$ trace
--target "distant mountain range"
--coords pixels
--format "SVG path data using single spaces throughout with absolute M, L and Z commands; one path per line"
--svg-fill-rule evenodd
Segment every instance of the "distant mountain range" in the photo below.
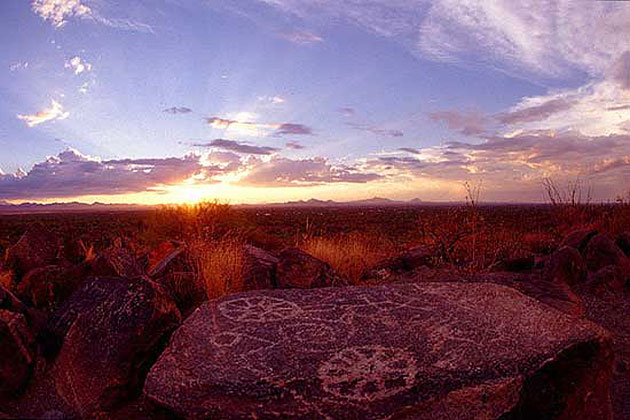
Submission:
M 73 212 L 100 212 L 123 211 L 145 210 L 155 207 L 153 206 L 132 204 L 108 204 L 95 202 L 91 204 L 76 202 L 42 204 L 34 203 L 12 204 L 8 202 L 0 200 L 0 214 L 50 213 Z M 402 206 L 439 205 L 457 204 L 455 203 L 445 203 L 425 202 L 418 198 L 406 201 L 401 201 L 378 197 L 375 197 L 367 199 L 341 202 L 330 200 L 322 200 L 314 199 L 265 204 L 248 204 L 236 205 L 236 207 L 358 207 L 362 206 L 369 207 Z

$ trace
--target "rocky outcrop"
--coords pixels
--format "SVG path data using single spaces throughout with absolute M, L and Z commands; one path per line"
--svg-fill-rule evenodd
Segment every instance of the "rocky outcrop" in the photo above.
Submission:
M 41 224 L 35 224 L 30 227 L 22 236 L 17 243 L 8 249 L 6 255 L 6 267 L 12 269 L 19 278 L 31 270 L 43 266 L 54 264 L 56 260 L 60 245 L 57 236 L 53 234 Z
M 103 277 L 108 276 L 122 277 L 131 278 L 139 276 L 143 274 L 143 270 L 133 251 L 122 244 L 122 241 L 116 241 L 114 244 L 97 255 L 90 265 L 90 275 Z
M 564 315 L 510 288 L 492 284 L 460 283 L 444 284 L 428 283 L 420 284 L 399 284 L 370 288 L 358 287 L 263 291 L 237 294 L 205 303 L 193 313 L 174 334 L 169 345 L 148 374 L 143 392 L 150 400 L 184 418 L 236 419 L 240 418 L 431 419 L 611 419 L 609 389 L 612 362 L 611 339 L 605 331 L 591 323 Z
M 347 285 L 347 281 L 339 275 L 326 263 L 308 254 L 297 248 L 287 248 L 280 253 L 276 273 L 276 283 L 278 288 L 300 288 L 304 289 L 334 286 Z
M 276 270 L 279 260 L 277 256 L 263 249 L 250 245 L 243 246 L 243 287 L 245 291 L 265 289 L 273 289 L 276 283 Z
M 37 390 L 29 396 L 30 400 L 25 402 L 26 410 L 24 414 L 30 416 L 41 416 L 43 412 L 31 411 L 57 408 L 62 405 L 74 415 L 87 418 L 93 413 L 111 408 L 127 396 L 141 383 L 161 341 L 180 321 L 180 314 L 174 304 L 156 283 L 144 278 L 127 279 L 106 277 L 91 279 L 85 282 L 54 315 L 50 327 L 51 333 L 61 340 L 61 345 L 51 369 L 44 376 L 55 379 L 51 389 Z M 55 394 L 61 402 L 48 407 L 44 400 L 50 399 L 50 394 Z
M 567 246 L 576 249 L 583 253 L 588 243 L 592 238 L 598 234 L 597 230 L 593 229 L 579 229 L 571 232 L 564 238 L 559 247 Z
M 551 255 L 549 259 L 546 261 L 543 274 L 543 278 L 548 281 L 570 285 L 582 284 L 587 278 L 587 270 L 586 265 L 580 253 L 577 249 L 567 246 L 563 246 Z
M 611 238 L 605 235 L 597 235 L 590 240 L 585 250 L 585 258 L 589 270 L 596 271 L 610 265 L 615 265 L 627 270 L 629 267 L 629 263 L 628 259 L 620 248 L 615 243 Z
M 81 264 L 79 265 L 53 265 L 36 268 L 28 272 L 17 286 L 17 294 L 19 298 L 37 308 L 43 310 L 52 311 L 68 298 L 84 279 L 89 271 L 89 264 Z
M 22 314 L 9 311 L 5 309 L 0 309 L 0 403 L 4 399 L 17 397 L 21 392 L 29 379 L 31 375 L 35 359 L 34 335 L 27 323 L 26 318 Z

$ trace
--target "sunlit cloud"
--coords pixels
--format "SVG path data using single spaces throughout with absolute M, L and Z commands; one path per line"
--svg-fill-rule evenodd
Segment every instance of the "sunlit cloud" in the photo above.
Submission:
M 80 56 L 76 56 L 71 59 L 66 61 L 64 67 L 68 69 L 72 69 L 76 75 L 80 74 L 84 72 L 88 72 L 92 70 L 92 65 L 84 60 Z
M 288 123 L 261 123 L 253 121 L 258 117 L 254 114 L 250 113 L 241 113 L 236 115 L 236 119 L 230 119 L 218 117 L 212 117 L 206 118 L 206 122 L 213 128 L 223 130 L 229 134 L 257 137 L 263 137 L 272 135 L 276 136 L 291 135 L 308 135 L 312 134 L 312 129 L 304 124 Z
M 26 122 L 29 127 L 33 127 L 37 125 L 48 121 L 57 120 L 63 120 L 69 117 L 69 112 L 64 112 L 63 106 L 52 99 L 50 108 L 47 108 L 34 114 L 28 115 L 30 114 L 18 114 L 17 118 Z
M 59 28 L 66 24 L 68 18 L 75 17 L 90 18 L 93 11 L 80 0 L 34 0 L 32 3 L 32 10 L 43 19 L 50 22 L 54 27 Z

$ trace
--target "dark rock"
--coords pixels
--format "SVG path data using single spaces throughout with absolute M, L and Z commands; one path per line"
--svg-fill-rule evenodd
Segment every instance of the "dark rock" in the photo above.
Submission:
M 597 230 L 593 229 L 580 229 L 571 232 L 564 238 L 559 247 L 567 246 L 573 248 L 574 248 L 583 253 L 588 243 L 592 238 L 598 234 Z
M 174 334 L 168 346 L 147 376 L 143 392 L 147 397 L 181 417 L 191 419 L 297 418 L 374 419 L 394 418 L 423 419 L 611 419 L 609 389 L 613 359 L 610 336 L 594 323 L 566 316 L 510 288 L 491 284 L 398 284 L 371 288 L 357 287 L 261 291 L 237 294 L 207 302 L 194 312 Z
M 59 249 L 59 241 L 56 235 L 53 234 L 41 224 L 36 224 L 28 228 L 28 229 L 18 241 L 18 242 L 7 250 L 6 258 L 7 268 L 12 269 L 19 278 L 30 270 L 55 263 Z
M 604 235 L 597 235 L 590 240 L 585 251 L 585 258 L 587 266 L 590 271 L 597 271 L 610 265 L 614 265 L 620 267 L 626 279 L 630 278 L 630 261 L 612 239 Z
M 435 252 L 427 246 L 421 245 L 409 249 L 402 254 L 401 259 L 402 264 L 404 269 L 409 270 L 413 270 L 419 267 L 423 266 L 432 267 L 436 256 Z
M 148 279 L 139 277 L 131 280 L 122 278 L 96 278 L 86 281 L 54 315 L 50 328 L 57 337 L 63 337 L 63 342 L 49 375 L 54 379 L 55 392 L 78 416 L 85 417 L 96 411 L 107 410 L 126 398 L 140 385 L 161 341 L 180 322 L 180 315 L 175 305 L 159 285 Z
M 348 282 L 339 275 L 326 263 L 308 254 L 297 248 L 287 248 L 280 253 L 276 273 L 276 283 L 278 288 L 307 288 L 324 287 L 346 285 Z
M 276 270 L 279 260 L 275 255 L 263 249 L 250 245 L 245 245 L 243 249 L 243 286 L 245 291 L 265 289 L 271 289 L 275 287 L 276 281 Z
M 132 278 L 143 275 L 143 270 L 136 258 L 132 250 L 118 243 L 113 245 L 98 255 L 91 263 L 91 267 L 90 274 L 99 277 L 104 277 L 108 276 Z
M 593 293 L 601 293 L 610 292 L 616 294 L 623 291 L 626 281 L 626 277 L 622 269 L 616 265 L 609 265 L 593 273 L 590 273 L 588 277 L 588 289 Z
M 523 256 L 515 257 L 500 261 L 491 267 L 493 271 L 521 272 L 533 270 L 537 262 L 535 254 L 531 254 Z
M 582 283 L 586 280 L 587 272 L 586 265 L 582 256 L 578 250 L 567 246 L 563 246 L 551 255 L 547 261 L 544 268 L 543 275 L 544 280 L 552 282 L 574 285 Z
M 422 267 L 434 267 L 435 253 L 425 246 L 417 246 L 405 251 L 402 255 L 390 258 L 378 264 L 374 267 L 368 269 L 362 274 L 361 283 L 366 284 L 381 284 L 385 282 L 390 282 L 395 280 L 395 278 Z
M 35 333 L 37 333 L 44 327 L 47 320 L 45 314 L 37 310 L 27 306 L 12 293 L 0 285 L 0 310 L 5 310 L 23 315 L 30 329 Z
M 86 263 L 79 265 L 56 265 L 41 267 L 32 270 L 27 273 L 17 287 L 17 294 L 19 298 L 37 308 L 42 310 L 53 311 L 63 302 L 68 298 L 85 278 L 89 271 L 89 267 Z
M 630 257 L 630 231 L 626 232 L 624 232 L 620 234 L 617 238 L 616 243 L 618 247 L 622 250 L 627 257 Z
M 20 394 L 29 379 L 31 375 L 35 359 L 34 348 L 34 336 L 27 324 L 25 317 L 21 314 L 9 311 L 4 309 L 0 309 L 0 402 L 6 398 L 15 398 Z

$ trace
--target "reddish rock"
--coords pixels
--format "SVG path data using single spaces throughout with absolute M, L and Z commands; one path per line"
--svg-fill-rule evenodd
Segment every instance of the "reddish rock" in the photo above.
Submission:
M 245 245 L 243 249 L 243 286 L 245 291 L 265 289 L 270 289 L 274 288 L 276 281 L 276 269 L 280 259 L 273 254 L 260 248 L 250 245 Z
M 594 229 L 580 229 L 571 232 L 564 238 L 559 247 L 567 246 L 576 249 L 583 253 L 588 243 L 592 238 L 599 233 Z
M 184 251 L 184 247 L 176 247 L 171 241 L 165 241 L 156 248 L 147 254 L 147 267 L 146 271 L 149 276 L 153 278 L 158 277 L 163 274 L 171 262 L 177 258 Z
M 62 266 L 58 265 L 47 266 L 34 269 L 27 273 L 17 287 L 17 294 L 19 298 L 37 308 L 42 310 L 53 311 L 64 301 L 68 298 L 85 278 L 89 271 L 87 263 L 82 265 L 66 265 Z
M 425 283 L 421 284 L 398 284 L 371 288 L 357 287 L 261 291 L 237 294 L 205 303 L 184 322 L 147 376 L 143 392 L 148 398 L 183 418 L 242 419 L 246 418 L 423 419 L 611 419 L 609 388 L 613 358 L 610 335 L 593 323 L 564 315 L 508 287 L 491 284 L 459 283 L 445 284 Z
M 511 258 L 500 261 L 491 267 L 493 271 L 521 272 L 533 270 L 535 266 L 537 261 L 534 254 L 527 255 Z
M 55 263 L 59 249 L 59 241 L 56 235 L 53 234 L 41 224 L 35 224 L 28 228 L 16 244 L 11 247 L 7 250 L 6 257 L 7 267 L 13 270 L 18 277 L 20 277 L 33 269 Z
M 586 280 L 587 274 L 587 270 L 586 265 L 582 256 L 578 250 L 567 246 L 563 246 L 551 255 L 546 262 L 543 273 L 543 279 L 551 282 L 562 283 L 570 285 L 574 285 L 582 283 Z
M 26 321 L 25 317 L 21 314 L 8 311 L 0 308 L 0 402 L 5 398 L 15 398 L 20 394 L 30 377 L 34 363 L 35 358 L 34 353 L 34 337 Z
M 63 342 L 49 374 L 54 380 L 55 393 L 80 417 L 89 417 L 92 412 L 106 411 L 128 396 L 141 382 L 150 362 L 156 355 L 160 342 L 180 321 L 180 315 L 175 305 L 159 285 L 145 278 L 126 279 L 122 278 L 94 278 L 84 283 L 55 314 L 51 323 L 51 331 L 59 337 L 63 337 Z
M 605 267 L 604 267 L 597 271 L 589 274 L 588 279 L 588 288 L 591 292 L 598 293 L 611 292 L 615 294 L 621 293 L 627 280 L 623 271 L 618 265 L 610 265 Z
M 409 249 L 404 252 L 401 257 L 401 262 L 404 269 L 409 270 L 413 270 L 419 267 L 423 266 L 432 267 L 436 256 L 434 251 L 428 247 L 423 245 L 420 245 Z
M 297 248 L 287 248 L 280 253 L 276 273 L 276 283 L 278 288 L 301 288 L 328 287 L 333 286 L 346 285 L 347 281 L 340 276 L 326 263 L 308 254 Z
M 608 236 L 602 235 L 597 235 L 590 240 L 585 251 L 585 258 L 587 266 L 590 271 L 597 271 L 610 265 L 618 266 L 622 271 L 626 280 L 630 277 L 630 261 L 619 247 Z
M 39 332 L 44 327 L 46 322 L 46 318 L 45 314 L 26 305 L 21 301 L 12 293 L 0 285 L 0 310 L 5 310 L 22 315 L 23 315 L 30 329 L 35 333 Z
M 94 276 L 102 276 L 100 277 L 110 276 L 131 278 L 143 275 L 143 270 L 136 258 L 132 250 L 118 243 L 113 245 L 98 255 L 91 263 L 91 268 L 90 273 Z
M 616 243 L 618 247 L 622 250 L 627 257 L 630 257 L 630 231 L 626 232 L 624 232 L 620 234 L 617 238 Z

